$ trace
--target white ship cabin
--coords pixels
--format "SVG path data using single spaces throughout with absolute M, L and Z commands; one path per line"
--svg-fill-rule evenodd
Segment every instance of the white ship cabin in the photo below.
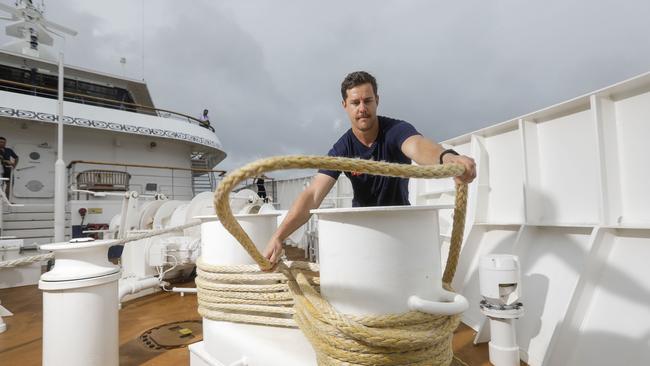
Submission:
M 64 69 L 64 133 L 63 156 L 67 169 L 68 200 L 66 222 L 66 236 L 79 236 L 80 224 L 89 225 L 91 229 L 106 229 L 112 217 L 120 212 L 122 199 L 117 192 L 134 191 L 145 197 L 160 194 L 175 200 L 189 200 L 198 193 L 214 189 L 221 172 L 212 169 L 227 156 L 214 129 L 192 116 L 199 111 L 179 112 L 156 108 L 145 82 L 66 65 Z M 54 165 L 56 160 L 58 108 L 57 96 L 58 66 L 55 61 L 11 51 L 0 51 L 0 134 L 20 158 L 12 173 L 8 201 L 3 201 L 2 236 L 13 236 L 23 239 L 26 245 L 53 242 Z M 85 208 L 85 218 L 78 211 Z M 90 192 L 105 192 L 98 196 Z

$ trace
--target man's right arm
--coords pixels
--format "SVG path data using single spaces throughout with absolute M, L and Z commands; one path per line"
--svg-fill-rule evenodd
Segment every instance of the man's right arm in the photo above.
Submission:
M 337 181 L 334 178 L 326 174 L 318 173 L 312 180 L 309 186 L 301 193 L 293 204 L 286 217 L 280 226 L 276 231 L 264 251 L 264 256 L 273 263 L 276 263 L 282 251 L 282 242 L 296 230 L 307 222 L 311 215 L 309 211 L 319 207 L 325 197 Z

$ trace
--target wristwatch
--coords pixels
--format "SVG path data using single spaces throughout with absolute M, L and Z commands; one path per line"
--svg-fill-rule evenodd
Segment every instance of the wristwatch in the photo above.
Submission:
M 460 155 L 459 153 L 452 149 L 446 149 L 440 154 L 439 159 L 439 163 L 442 164 L 443 164 L 443 159 L 444 155 L 449 154 L 458 155 L 456 156 Z

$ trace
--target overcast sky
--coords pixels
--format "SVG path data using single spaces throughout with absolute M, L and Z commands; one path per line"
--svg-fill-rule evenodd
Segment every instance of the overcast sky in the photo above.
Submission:
M 380 114 L 410 121 L 425 136 L 440 141 L 525 114 L 650 70 L 650 1 L 573 0 L 377 1 L 343 1 L 269 0 L 265 1 L 163 0 L 46 0 L 48 19 L 80 31 L 77 37 L 67 39 L 65 63 L 146 80 L 156 106 L 198 116 L 204 107 L 210 110 L 211 120 L 229 156 L 220 166 L 228 170 L 260 157 L 292 153 L 325 154 L 338 137 L 350 127 L 341 105 L 340 82 L 349 71 L 367 70 L 379 80 Z M 119 61 L 122 56 L 128 60 L 124 68 Z

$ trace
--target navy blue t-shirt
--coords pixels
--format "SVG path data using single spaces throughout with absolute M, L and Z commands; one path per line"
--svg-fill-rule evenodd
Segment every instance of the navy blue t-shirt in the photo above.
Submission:
M 4 149 L 0 149 L 0 154 L 2 158 L 3 162 L 3 166 L 10 168 L 12 168 L 12 166 L 7 163 L 4 163 L 10 161 L 11 158 L 17 159 L 18 157 L 14 151 L 10 148 L 6 147 Z
M 386 117 L 378 116 L 379 130 L 376 141 L 369 147 L 362 144 L 356 137 L 350 129 L 336 142 L 328 153 L 328 156 L 346 157 L 406 164 L 410 164 L 411 160 L 401 152 L 402 143 L 411 136 L 420 134 L 412 125 L 407 122 Z M 408 198 L 408 179 L 346 172 L 345 174 L 351 181 L 354 192 L 353 207 L 410 205 Z M 319 172 L 330 176 L 336 180 L 339 176 L 341 171 L 319 170 Z

